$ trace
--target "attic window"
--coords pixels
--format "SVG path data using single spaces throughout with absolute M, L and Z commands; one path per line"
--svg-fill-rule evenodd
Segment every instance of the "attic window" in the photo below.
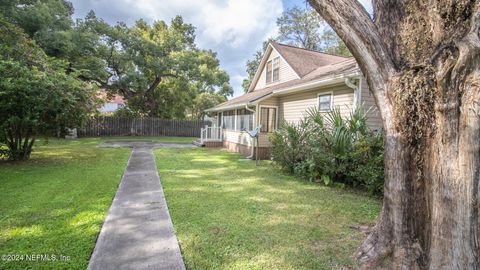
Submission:
M 266 67 L 266 83 L 270 83 L 275 82 L 279 80 L 280 58 L 281 57 L 277 57 L 272 60 L 268 61 Z

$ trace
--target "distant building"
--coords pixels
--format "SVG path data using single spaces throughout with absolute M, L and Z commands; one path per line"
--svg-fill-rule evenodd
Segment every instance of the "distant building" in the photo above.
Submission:
M 120 95 L 113 95 L 110 99 L 107 94 L 103 89 L 100 93 L 99 91 L 98 97 L 102 99 L 104 102 L 99 111 L 104 114 L 111 114 L 120 109 L 124 107 L 125 107 L 125 102 L 124 98 Z

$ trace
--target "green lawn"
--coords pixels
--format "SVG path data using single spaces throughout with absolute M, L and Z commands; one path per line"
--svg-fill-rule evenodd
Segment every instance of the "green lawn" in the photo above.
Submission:
M 188 269 L 345 269 L 356 268 L 352 255 L 365 235 L 353 228 L 360 225 L 373 224 L 381 207 L 379 201 L 359 193 L 307 182 L 282 174 L 268 162 L 263 162 L 259 168 L 252 161 L 240 161 L 241 156 L 221 150 L 201 148 L 197 149 L 156 149 L 157 162 L 163 187 L 185 261 Z
M 373 223 L 380 209 L 380 202 L 363 194 L 309 183 L 280 173 L 266 161 L 258 168 L 252 161 L 241 161 L 239 155 L 215 149 L 156 149 L 157 162 L 168 203 L 188 269 L 335 269 L 356 267 L 351 256 L 364 235 L 351 227 Z M 51 139 L 46 146 L 42 140 L 38 141 L 31 160 L 26 162 L 0 162 L 0 255 L 24 255 L 23 261 L 13 261 L 0 260 L 0 269 L 84 269 L 87 265 L 103 220 L 110 205 L 130 154 L 130 148 L 96 148 L 100 142 L 120 139 L 131 140 L 145 139 L 166 142 L 191 142 L 192 138 L 158 137 L 106 137 L 74 140 L 61 140 Z M 48 255 L 56 255 L 56 261 L 27 261 L 25 255 Z M 58 261 L 60 255 L 68 257 L 66 261 Z
M 131 149 L 105 149 L 96 147 L 101 140 L 97 138 L 71 141 L 51 139 L 47 145 L 41 140 L 37 143 L 30 161 L 18 163 L 0 162 L 0 255 L 23 255 L 48 254 L 70 256 L 68 261 L 27 261 L 25 256 L 22 261 L 6 261 L 4 257 L 0 261 L 0 269 L 85 269 L 94 246 L 96 238 L 114 195 L 130 153 Z
M 123 148 L 117 149 L 96 147 L 101 141 L 124 140 L 149 140 L 182 143 L 190 142 L 195 138 L 165 137 L 105 137 L 103 138 L 84 138 L 77 140 L 65 140 L 49 139 L 47 145 L 43 139 L 37 141 L 31 160 L 24 162 L 0 162 L 0 255 L 55 255 L 58 260 L 60 255 L 69 257 L 69 261 L 25 261 L 31 259 L 24 256 L 22 261 L 6 261 L 12 257 L 0 258 L 0 269 L 85 269 L 94 247 L 95 241 L 112 200 L 132 149 Z

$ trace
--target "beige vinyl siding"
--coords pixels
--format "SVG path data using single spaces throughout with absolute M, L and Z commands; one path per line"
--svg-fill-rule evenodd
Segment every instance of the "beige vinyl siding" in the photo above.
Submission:
M 382 122 L 380 114 L 376 105 L 375 102 L 373 95 L 370 93 L 368 85 L 365 78 L 362 78 L 361 83 L 362 81 L 361 88 L 361 94 L 360 103 L 366 110 L 370 108 L 370 114 L 369 112 L 367 123 L 370 129 L 375 130 L 379 130 L 382 126 Z
M 253 142 L 253 139 L 245 132 L 229 130 L 224 130 L 224 140 L 230 142 L 244 145 L 248 146 L 252 146 Z M 269 134 L 265 133 L 261 133 L 259 137 L 259 146 L 262 147 L 270 147 L 271 145 L 268 139 Z
M 251 146 L 252 144 L 252 140 L 249 135 L 245 132 L 230 130 L 224 130 L 224 140 L 226 141 L 244 145 Z
M 333 103 L 334 108 L 338 107 L 343 117 L 348 117 L 353 107 L 354 95 L 354 90 L 343 84 L 333 86 L 324 87 L 308 91 L 291 94 L 287 96 L 280 97 L 279 102 L 280 103 L 279 110 L 280 121 L 286 120 L 285 121 L 293 123 L 298 123 L 306 114 L 306 113 L 310 108 L 318 106 L 318 95 L 332 93 Z
M 270 98 L 263 100 L 260 102 L 259 101 L 259 106 L 279 106 L 279 98 L 277 97 L 270 97 Z
M 280 62 L 279 79 L 278 81 L 267 84 L 266 83 L 266 65 L 264 66 L 261 74 L 254 88 L 254 90 L 261 89 L 265 88 L 265 87 L 274 85 L 298 78 L 298 77 L 294 70 L 287 64 L 281 56 L 280 58 Z M 281 55 L 274 49 L 273 48 L 266 62 L 267 62 Z

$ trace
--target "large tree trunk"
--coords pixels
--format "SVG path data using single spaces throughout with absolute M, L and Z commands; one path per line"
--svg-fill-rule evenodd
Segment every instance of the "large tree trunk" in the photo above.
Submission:
M 363 268 L 416 269 L 480 269 L 480 220 L 479 216 L 480 142 L 480 7 L 479 0 L 432 0 L 428 1 L 412 0 L 394 0 L 374 1 L 374 21 L 356 0 L 309 0 L 312 5 L 336 31 L 349 47 L 367 78 L 371 90 L 374 95 L 383 120 L 385 136 L 385 175 L 384 202 L 378 223 L 359 249 L 358 257 Z

